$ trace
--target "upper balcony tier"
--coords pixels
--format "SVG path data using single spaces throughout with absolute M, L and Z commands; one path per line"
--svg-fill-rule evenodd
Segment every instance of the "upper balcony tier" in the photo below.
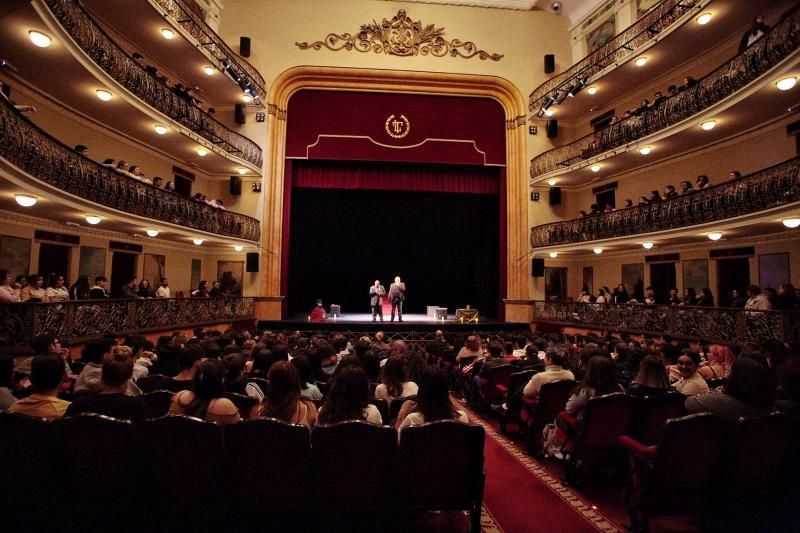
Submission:
M 108 215 L 119 223 L 117 227 L 106 224 L 108 228 L 129 233 L 131 224 L 138 228 L 171 228 L 172 232 L 197 238 L 200 231 L 212 237 L 223 236 L 257 243 L 261 234 L 258 220 L 247 216 L 215 208 L 118 173 L 77 153 L 71 148 L 61 143 L 29 121 L 4 98 L 0 98 L 0 175 L 9 181 L 0 184 L 0 209 L 16 210 L 13 193 L 5 189 L 31 191 L 48 200 L 36 205 L 30 212 L 46 218 L 63 217 L 71 210 Z
M 800 198 L 800 156 L 741 178 L 667 200 L 618 210 L 609 213 L 593 215 L 578 219 L 536 226 L 531 229 L 530 241 L 532 248 L 547 248 L 556 251 L 557 247 L 582 243 L 621 242 L 631 236 L 651 242 L 669 236 L 670 244 L 677 244 L 680 239 L 697 239 L 700 225 L 708 229 L 710 223 L 731 220 L 730 228 L 740 228 L 740 233 L 767 233 L 766 224 L 773 228 L 790 213 L 793 218 L 797 217 Z M 695 229 L 682 235 L 658 233 L 695 226 Z
M 754 126 L 785 116 L 796 103 L 796 91 L 779 91 L 774 84 L 781 76 L 798 76 L 800 57 L 800 6 L 796 6 L 764 37 L 698 81 L 694 86 L 666 99 L 645 112 L 607 126 L 573 142 L 548 151 L 531 160 L 531 184 L 569 173 L 560 185 L 584 184 L 598 176 L 596 167 L 591 173 L 590 168 L 602 160 L 605 174 L 629 170 L 641 164 L 641 156 L 627 153 L 635 149 L 649 147 L 649 163 L 746 131 Z M 710 128 L 699 128 L 699 124 L 707 120 L 715 122 Z

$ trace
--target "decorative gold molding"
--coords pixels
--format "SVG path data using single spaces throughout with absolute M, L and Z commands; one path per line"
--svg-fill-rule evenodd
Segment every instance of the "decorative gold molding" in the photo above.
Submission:
M 286 120 L 286 115 L 287 111 L 278 107 L 274 104 L 267 104 L 267 110 L 268 114 L 275 116 L 279 120 Z
M 443 57 L 447 55 L 468 59 L 477 56 L 482 60 L 490 59 L 498 62 L 504 55 L 496 53 L 491 54 L 483 50 L 479 50 L 471 40 L 463 42 L 457 39 L 449 41 L 443 37 L 445 28 L 437 28 L 432 23 L 424 27 L 421 21 L 413 21 L 404 10 L 400 10 L 391 20 L 384 18 L 380 24 L 375 21 L 362 25 L 360 31 L 354 35 L 347 33 L 340 34 L 329 33 L 323 41 L 295 43 L 301 50 L 313 49 L 320 50 L 324 47 L 332 51 L 353 50 L 364 53 L 371 51 L 388 55 L 405 56 L 430 55 L 436 57 Z

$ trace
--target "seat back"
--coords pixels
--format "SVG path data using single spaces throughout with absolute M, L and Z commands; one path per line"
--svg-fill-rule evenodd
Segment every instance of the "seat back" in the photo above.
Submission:
M 681 417 L 687 414 L 684 406 L 686 397 L 677 392 L 669 392 L 669 393 L 657 396 L 649 396 L 644 398 L 638 403 L 633 432 L 638 441 L 647 445 L 655 445 L 659 440 L 661 432 L 667 420 Z
M 414 395 L 409 396 L 396 398 L 395 397 L 389 405 L 389 412 L 388 419 L 384 419 L 384 423 L 387 424 L 393 423 L 397 418 L 404 402 L 410 400 L 415 402 L 417 397 L 418 396 Z
M 266 395 L 268 391 L 269 383 L 265 378 L 256 377 L 246 378 L 245 384 L 251 382 L 257 385 L 261 390 L 264 395 Z
M 482 388 L 482 394 L 484 402 L 493 403 L 501 403 L 505 398 L 506 393 L 510 380 L 510 376 L 517 368 L 510 364 L 504 364 L 487 369 L 485 376 L 487 381 Z
M 174 394 L 170 391 L 161 389 L 163 390 L 156 390 L 148 392 L 142 395 L 143 400 L 147 403 L 151 412 L 154 417 L 160 417 L 166 415 L 169 411 L 171 400 Z
M 618 441 L 618 437 L 627 433 L 631 424 L 633 413 L 633 406 L 632 399 L 627 395 L 621 392 L 616 392 L 592 398 L 587 403 L 584 410 L 584 417 L 579 429 L 578 446 L 583 449 L 601 449 L 616 448 Z
M 161 374 L 152 374 L 139 378 L 136 382 L 137 386 L 141 389 L 143 393 L 149 393 L 163 388 L 169 380 L 169 377 Z
M 389 406 L 388 402 L 384 399 L 370 398 L 369 403 L 376 406 L 381 415 L 384 424 L 389 424 L 389 416 L 390 418 L 389 410 Z
M 774 413 L 766 416 L 740 419 L 733 429 L 731 443 L 726 447 L 727 455 L 725 474 L 725 485 L 730 494 L 744 494 L 763 495 L 770 494 L 785 481 L 784 476 L 791 457 L 796 452 L 796 429 L 787 415 L 780 413 Z
M 511 373 L 509 377 L 508 394 L 509 396 L 514 394 L 522 388 L 529 382 L 535 371 L 531 369 L 531 370 L 520 371 Z
M 252 408 L 258 403 L 258 399 L 242 394 L 229 392 L 225 394 L 225 398 L 229 399 L 237 408 L 241 417 L 244 419 L 249 418 Z
M 483 456 L 485 432 L 482 426 L 463 424 L 450 420 L 427 423 L 419 426 L 409 426 L 401 432 L 398 453 L 398 496 L 400 504 L 432 510 L 445 508 L 468 509 L 482 498 L 483 484 Z
M 373 425 L 363 421 L 351 420 L 328 425 L 317 426 L 312 433 L 312 471 L 316 480 L 317 506 L 336 509 L 374 509 L 387 505 L 392 484 L 397 444 L 397 434 L 393 427 Z
M 562 380 L 549 383 L 546 383 L 541 386 L 537 397 L 536 414 L 537 421 L 546 423 L 552 422 L 565 407 L 572 391 L 576 385 L 575 380 Z

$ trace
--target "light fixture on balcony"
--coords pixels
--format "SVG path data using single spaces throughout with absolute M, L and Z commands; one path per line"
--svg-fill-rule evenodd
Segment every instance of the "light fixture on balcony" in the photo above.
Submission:
M 644 56 L 640 56 L 642 57 L 637 58 L 634 63 L 637 67 L 643 67 L 648 62 L 648 58 Z
M 158 236 L 159 232 L 158 230 L 154 229 L 146 229 L 146 234 L 150 237 L 154 237 Z
M 109 101 L 112 99 L 113 95 L 110 91 L 102 89 L 97 89 L 96 92 L 97 97 L 102 101 Z
M 791 89 L 795 86 L 797 81 L 797 77 L 792 76 L 792 77 L 783 78 L 776 83 L 777 88 L 783 91 L 787 91 Z
M 173 39 L 175 35 L 174 31 L 168 28 L 163 28 L 160 30 L 162 35 L 165 39 L 169 40 Z
M 243 251 L 244 247 L 241 245 L 235 245 L 234 248 L 236 252 L 240 252 Z
M 721 239 L 723 235 L 721 232 L 712 232 L 707 234 L 708 238 L 713 241 L 717 241 Z
M 32 207 L 38 202 L 38 198 L 35 196 L 24 194 L 15 194 L 15 199 L 18 205 L 25 207 Z
M 569 89 L 568 94 L 569 97 L 573 97 L 577 95 L 585 86 L 587 82 L 587 78 L 583 76 L 580 76 L 573 86 Z
M 791 228 L 793 229 L 799 227 L 800 227 L 800 218 L 788 218 L 782 220 L 783 225 L 787 227 L 787 228 Z
M 593 252 L 596 254 L 601 254 L 603 252 L 603 248 L 599 247 L 595 248 L 594 247 Z
M 550 252 L 549 255 L 549 257 L 554 259 L 557 258 L 558 254 L 557 252 Z
M 555 112 L 551 109 L 547 109 L 544 114 L 548 117 L 552 117 L 554 113 Z
M 196 153 L 201 157 L 205 157 L 208 153 L 208 150 L 204 148 L 201 147 L 196 149 Z
M 203 239 L 196 238 L 192 240 L 193 243 L 198 246 L 202 245 L 204 241 L 204 239 Z
M 601 165 L 597 164 L 590 166 L 591 171 L 596 173 L 600 171 L 601 167 Z
M 41 32 L 34 30 L 29 30 L 29 37 L 31 41 L 35 46 L 43 48 L 48 47 L 52 43 L 52 39 L 47 35 Z
M 652 241 L 644 241 L 646 242 L 642 242 L 642 244 L 643 248 L 648 249 L 648 250 L 653 248 L 654 244 Z
M 168 132 L 168 128 L 165 126 L 161 124 L 156 124 L 154 127 L 155 132 L 160 135 L 164 135 Z
M 246 103 L 250 103 L 252 100 L 252 96 L 248 93 L 244 93 L 242 96 L 242 101 Z
M 238 174 L 243 175 L 247 173 L 247 169 L 242 167 L 241 167 L 237 169 Z
M 557 179 L 549 179 L 548 181 L 547 179 L 547 184 L 552 187 L 556 185 L 557 181 Z
M 645 155 L 649 155 L 652 151 L 652 147 L 648 146 L 647 146 L 639 149 L 640 154 Z
M 96 225 L 100 223 L 102 219 L 102 217 L 95 215 L 85 215 L 84 219 L 85 218 L 86 222 L 92 225 Z
M 587 93 L 590 95 L 593 95 L 597 93 L 598 91 L 598 87 L 596 86 L 592 86 L 587 89 Z
M 704 25 L 711 21 L 713 17 L 712 13 L 708 12 L 701 14 L 698 18 L 697 16 L 696 22 L 700 25 Z
M 712 120 L 710 120 L 702 123 L 701 124 L 701 128 L 706 131 L 709 131 L 713 129 L 716 125 L 716 121 Z
M 202 68 L 204 69 L 203 70 L 206 75 L 211 76 L 215 74 L 216 73 L 216 69 L 211 66 L 206 66 Z

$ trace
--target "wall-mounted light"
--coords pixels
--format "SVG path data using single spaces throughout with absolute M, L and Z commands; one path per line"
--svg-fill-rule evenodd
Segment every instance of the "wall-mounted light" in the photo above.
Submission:
M 240 252 L 244 250 L 242 249 L 245 248 L 241 245 L 235 245 L 234 248 L 236 252 Z
M 173 39 L 175 35 L 174 31 L 168 28 L 163 28 L 160 30 L 162 35 L 165 39 L 169 40 Z
M 149 237 L 154 237 L 158 236 L 159 232 L 158 230 L 154 229 L 148 229 L 147 228 L 146 233 Z
M 785 227 L 794 229 L 795 228 L 800 227 L 800 218 L 786 218 L 788 219 L 783 219 L 782 222 Z
M 52 43 L 52 39 L 47 35 L 41 32 L 34 30 L 29 30 L 29 37 L 31 41 L 35 46 L 43 48 L 48 47 Z
M 160 135 L 164 135 L 168 132 L 168 128 L 165 126 L 161 124 L 156 124 L 154 127 L 155 132 Z
M 196 149 L 196 152 L 199 156 L 204 157 L 208 154 L 208 150 L 204 148 L 201 147 Z
M 204 240 L 205 239 L 203 239 L 196 238 L 192 240 L 193 243 L 198 246 L 203 244 Z
M 642 242 L 642 244 L 643 248 L 648 249 L 648 250 L 653 248 L 654 244 L 653 242 L 649 241 L 644 241 L 646 242 Z
M 713 241 L 717 241 L 721 239 L 723 235 L 721 232 L 712 232 L 708 234 L 707 235 L 708 238 Z
M 96 225 L 100 223 L 102 219 L 102 217 L 95 215 L 87 215 L 83 218 L 85 218 L 86 222 L 92 225 Z
M 242 167 L 241 167 L 237 169 L 238 174 L 243 175 L 247 173 L 247 169 Z
M 648 60 L 648 58 L 644 56 L 637 58 L 634 63 L 637 67 L 642 67 L 647 64 Z
M 712 13 L 707 12 L 697 17 L 696 22 L 700 25 L 704 25 L 711 21 L 713 17 Z
M 109 101 L 112 99 L 113 95 L 110 91 L 102 89 L 98 89 L 97 91 L 96 89 L 96 96 L 102 101 Z
M 206 66 L 202 68 L 204 69 L 203 70 L 206 75 L 211 76 L 215 74 L 216 73 L 216 69 L 210 66 Z
M 711 120 L 703 122 L 700 126 L 703 130 L 708 131 L 713 130 L 716 125 L 716 121 L 712 120 Z
M 25 194 L 15 194 L 15 199 L 18 205 L 25 207 L 29 207 L 34 206 L 38 202 L 38 198 L 34 196 Z
M 640 154 L 645 155 L 649 155 L 652 151 L 652 147 L 648 146 L 647 146 L 639 149 Z
M 558 254 L 557 252 L 550 252 L 549 255 L 549 257 L 554 259 L 557 258 Z
M 791 89 L 796 85 L 797 78 L 793 76 L 789 77 L 779 80 L 776 84 L 777 88 L 783 91 L 787 91 Z
M 593 95 L 597 93 L 599 89 L 598 88 L 597 86 L 592 86 L 587 89 L 587 93 L 590 95 Z
M 597 164 L 590 166 L 590 170 L 595 173 L 600 171 L 601 167 L 601 165 Z
M 557 179 L 549 179 L 548 181 L 547 179 L 547 184 L 552 187 L 556 185 L 557 183 Z
M 593 252 L 596 254 L 601 254 L 603 252 L 603 248 L 599 247 L 595 248 L 594 247 Z

